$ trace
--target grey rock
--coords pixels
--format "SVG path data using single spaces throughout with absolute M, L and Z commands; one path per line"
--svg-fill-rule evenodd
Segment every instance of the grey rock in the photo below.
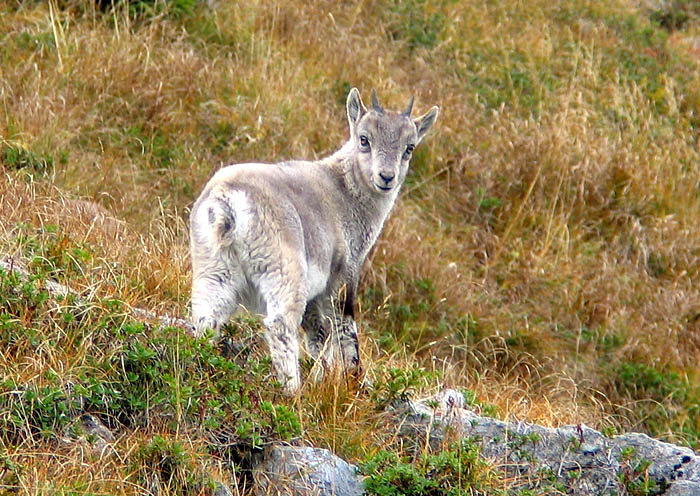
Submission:
M 115 438 L 111 431 L 95 416 L 91 414 L 84 413 L 74 418 L 64 430 L 64 434 L 63 441 L 68 444 L 78 442 L 91 447 L 93 455 L 100 457 L 113 454 L 114 450 L 112 446 L 115 440 Z
M 213 496 L 233 496 L 233 493 L 229 487 L 225 484 L 221 482 L 217 481 L 215 483 L 215 487 L 213 491 Z
M 700 496 L 700 483 L 692 481 L 677 481 L 671 485 L 667 491 L 663 493 L 666 496 Z
M 256 479 L 258 487 L 257 495 L 278 494 L 305 496 L 359 496 L 365 493 L 362 482 L 354 467 L 325 449 L 307 447 L 275 446 L 270 451 L 256 471 Z
M 547 428 L 525 422 L 508 422 L 478 415 L 469 409 L 456 407 L 461 403 L 456 400 L 444 401 L 459 393 L 447 390 L 430 399 L 417 402 L 405 402 L 402 407 L 395 408 L 405 445 L 413 443 L 418 450 L 428 441 L 436 450 L 456 433 L 474 439 L 480 446 L 482 455 L 514 481 L 513 492 L 523 489 L 546 489 L 550 484 L 554 490 L 582 496 L 627 494 L 630 485 L 650 480 L 649 494 L 694 494 L 700 482 L 700 458 L 692 450 L 656 440 L 644 434 L 631 433 L 609 438 L 584 425 Z M 437 405 L 434 409 L 427 405 Z

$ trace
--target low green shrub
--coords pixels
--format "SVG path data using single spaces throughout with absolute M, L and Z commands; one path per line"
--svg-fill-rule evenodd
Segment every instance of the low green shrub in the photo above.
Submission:
M 414 459 L 404 458 L 393 452 L 380 451 L 366 459 L 360 466 L 361 472 L 366 476 L 365 485 L 367 493 L 380 496 L 457 496 L 465 494 L 487 494 L 484 489 L 488 487 L 488 494 L 493 494 L 493 488 L 486 484 L 489 476 L 486 462 L 479 458 L 479 449 L 474 441 L 464 439 L 437 453 L 422 453 Z

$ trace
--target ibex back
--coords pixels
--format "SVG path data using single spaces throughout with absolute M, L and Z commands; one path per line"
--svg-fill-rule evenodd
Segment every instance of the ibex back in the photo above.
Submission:
M 395 202 L 408 169 L 413 150 L 436 120 L 439 109 L 434 107 L 417 119 L 411 119 L 413 99 L 406 110 L 400 113 L 384 110 L 372 93 L 372 109 L 365 108 L 357 89 L 351 89 L 347 99 L 350 140 L 332 156 L 316 161 L 294 161 L 275 164 L 246 163 L 224 167 L 213 176 L 195 203 L 191 215 L 191 250 L 193 271 L 192 304 L 193 323 L 199 336 L 209 329 L 218 330 L 240 306 L 264 315 L 265 333 L 276 375 L 289 394 L 300 388 L 298 328 L 305 331 L 307 352 L 316 360 L 322 360 L 318 371 L 340 364 L 347 373 L 359 367 L 358 340 L 353 308 L 361 268 Z

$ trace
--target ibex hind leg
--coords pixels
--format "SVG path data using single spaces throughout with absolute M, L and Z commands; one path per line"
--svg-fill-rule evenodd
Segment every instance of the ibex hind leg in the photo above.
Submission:
M 316 299 L 308 304 L 302 325 L 306 335 L 306 347 L 308 352 L 316 361 L 312 376 L 314 380 L 319 381 L 326 372 L 338 368 L 346 375 L 355 371 L 359 366 L 359 350 L 356 323 L 350 316 L 340 315 L 338 310 L 331 304 L 324 305 Z
M 306 302 L 301 289 L 303 285 L 296 280 L 303 274 L 300 270 L 290 271 L 284 271 L 279 266 L 261 276 L 259 288 L 266 307 L 265 328 L 264 336 L 269 347 L 271 359 L 278 380 L 283 386 L 286 393 L 291 395 L 297 392 L 301 385 L 299 362 L 300 351 L 299 342 L 299 331 Z M 283 266 L 287 269 L 295 266 L 292 261 Z
M 209 328 L 218 334 L 219 329 L 227 322 L 233 313 L 237 310 L 240 303 L 240 296 L 245 289 L 246 282 L 240 267 L 236 267 L 221 257 L 216 255 L 208 257 L 203 256 L 193 257 L 193 279 L 191 300 L 192 308 L 192 321 L 195 328 L 195 334 L 202 337 Z
M 311 372 L 311 379 L 315 382 L 319 382 L 323 377 L 327 369 L 331 368 L 334 362 L 334 351 L 330 348 L 334 345 L 329 339 L 332 333 L 333 320 L 328 315 L 330 308 L 325 308 L 317 298 L 308 303 L 302 321 L 302 327 L 304 331 L 306 350 L 311 357 L 315 362 Z
M 324 371 L 333 371 L 340 374 L 346 378 L 351 377 L 358 378 L 360 361 L 359 358 L 359 347 L 357 329 L 355 322 L 351 317 L 333 314 L 329 321 L 329 332 L 326 338 L 322 352 L 318 361 L 321 364 Z
M 337 341 L 338 353 L 345 375 L 356 374 L 359 370 L 360 365 L 359 346 L 357 326 L 354 320 L 354 296 L 356 293 L 356 288 L 347 285 L 342 287 L 338 294 L 338 299 L 335 306 L 337 310 L 335 314 L 335 324 L 333 328 L 335 334 L 334 341 Z
M 239 302 L 237 286 L 229 281 L 224 281 L 216 277 L 203 276 L 193 282 L 192 295 L 192 321 L 195 328 L 195 335 L 200 338 L 209 330 L 213 330 L 217 336 L 220 329 L 229 319 L 238 308 Z
M 357 328 L 355 321 L 350 316 L 343 316 L 337 319 L 336 328 L 339 354 L 343 370 L 346 375 L 354 374 L 358 372 L 360 367 L 359 344 Z

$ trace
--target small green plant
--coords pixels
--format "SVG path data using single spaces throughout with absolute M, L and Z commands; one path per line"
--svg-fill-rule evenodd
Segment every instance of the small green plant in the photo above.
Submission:
M 583 327 L 580 332 L 580 340 L 584 343 L 593 345 L 603 353 L 608 354 L 620 348 L 625 342 L 625 338 L 622 333 L 612 330 L 607 330 L 601 327 L 591 328 Z M 572 341 L 576 341 L 577 337 L 575 333 L 572 333 Z
M 39 156 L 21 145 L 8 142 L 3 140 L 0 144 L 0 160 L 6 169 L 11 170 L 23 170 L 28 172 L 33 175 L 43 176 L 52 172 L 54 167 L 54 159 L 51 155 Z
M 509 449 L 514 453 L 522 460 L 533 462 L 536 461 L 532 454 L 532 449 L 541 440 L 541 436 L 537 433 L 533 432 L 526 434 L 521 434 L 513 432 L 509 432 L 508 435 L 509 439 L 508 444 Z
M 660 3 L 651 11 L 649 16 L 652 21 L 660 26 L 670 32 L 677 30 L 684 29 L 689 22 L 700 20 L 700 9 L 695 1 L 691 0 L 672 0 L 672 1 Z
M 157 170 L 164 170 L 170 168 L 175 165 L 180 151 L 177 146 L 170 142 L 166 133 L 159 129 L 150 129 L 141 125 L 136 125 L 114 133 L 111 138 L 115 145 L 126 145 L 128 148 L 132 157 L 136 157 L 145 156 L 147 164 L 149 168 Z
M 601 432 L 605 437 L 610 438 L 618 434 L 617 429 L 617 427 L 613 425 L 606 425 L 602 427 Z
M 152 487 L 156 488 L 160 487 L 167 488 L 171 494 L 196 494 L 201 493 L 203 489 L 211 487 L 214 483 L 198 469 L 197 454 L 190 451 L 178 440 L 157 435 L 139 447 L 131 458 L 132 469 L 138 476 L 140 485 L 148 488 Z
M 478 205 L 479 209 L 488 212 L 498 208 L 502 206 L 502 201 L 498 198 L 494 196 L 488 196 L 487 191 L 479 186 L 476 191 L 478 199 Z
M 41 282 L 36 276 L 25 279 L 21 278 L 17 272 L 9 272 L 0 267 L 0 345 L 8 352 L 18 358 L 38 347 L 42 341 L 42 332 L 33 322 L 31 317 L 37 313 L 46 312 L 49 294 L 42 286 Z
M 627 398 L 651 400 L 640 404 L 640 416 L 645 426 L 651 434 L 670 436 L 692 446 L 697 446 L 700 442 L 700 423 L 697 419 L 699 408 L 700 390 L 693 382 L 693 377 L 679 374 L 672 370 L 662 370 L 643 363 L 625 361 L 618 365 L 615 371 L 615 386 L 618 393 Z
M 619 457 L 621 464 L 621 469 L 618 475 L 620 482 L 630 496 L 647 496 L 658 493 L 658 483 L 649 477 L 648 469 L 651 464 L 649 460 L 636 457 L 636 451 L 634 447 L 628 446 L 621 450 Z
M 59 226 L 52 224 L 47 224 L 35 229 L 23 224 L 15 226 L 14 232 L 14 243 L 25 257 L 30 261 L 30 268 L 37 273 L 37 277 L 47 278 L 64 282 L 83 279 L 90 265 L 95 260 L 93 249 L 87 242 L 78 241 L 63 231 Z
M 545 466 L 538 469 L 537 474 L 539 481 L 539 488 L 547 490 L 537 492 L 526 489 L 522 490 L 518 495 L 533 494 L 531 495 L 558 494 L 566 494 L 567 490 L 566 485 L 559 480 L 555 472 L 549 467 Z M 580 472 L 577 472 L 577 476 L 579 476 Z
M 76 405 L 70 399 L 62 388 L 56 385 L 38 386 L 31 385 L 27 386 L 21 385 L 11 381 L 7 381 L 0 385 L 0 410 L 5 412 L 0 418 L 0 439 L 7 443 L 13 444 L 23 439 L 30 439 L 36 436 L 45 439 L 56 439 L 60 432 L 67 426 L 71 419 L 71 413 Z
M 581 441 L 578 437 L 574 436 L 571 436 L 568 441 L 568 449 L 569 449 L 575 452 L 579 450 L 581 447 Z
M 475 392 L 471 390 L 464 388 L 459 389 L 463 396 L 465 401 L 465 404 L 469 407 L 475 408 L 479 410 L 480 414 L 491 417 L 495 417 L 498 415 L 499 409 L 496 405 L 482 402 L 477 397 Z
M 433 8 L 435 4 L 424 0 L 414 0 L 404 1 L 392 0 L 387 11 L 392 20 L 390 24 L 389 33 L 393 39 L 405 39 L 411 51 L 417 48 L 432 48 L 439 42 L 439 37 L 445 26 L 446 18 L 442 12 Z
M 4 454 L 0 454 L 0 487 L 9 490 L 18 489 L 19 487 L 21 471 L 21 467 L 8 456 Z
M 145 20 L 159 16 L 166 15 L 177 18 L 188 16 L 192 14 L 197 4 L 196 0 L 170 0 L 166 1 L 160 0 L 103 0 L 96 3 L 105 10 L 123 8 L 127 8 L 130 16 L 135 19 Z
M 660 402 L 666 400 L 686 401 L 691 392 L 679 375 L 672 371 L 663 371 L 643 363 L 624 361 L 617 367 L 617 384 L 621 391 L 636 396 L 643 396 Z
M 407 400 L 421 386 L 425 384 L 430 378 L 434 377 L 433 373 L 421 368 L 404 369 L 392 367 L 382 371 L 382 376 L 380 380 L 376 381 L 371 392 L 372 399 L 380 409 L 395 400 Z
M 479 456 L 478 446 L 472 440 L 464 439 L 435 454 L 421 454 L 414 459 L 404 458 L 393 452 L 379 451 L 360 464 L 360 471 L 366 476 L 365 485 L 367 493 L 380 496 L 456 496 L 464 494 L 487 494 L 481 491 L 488 476 L 487 465 Z

